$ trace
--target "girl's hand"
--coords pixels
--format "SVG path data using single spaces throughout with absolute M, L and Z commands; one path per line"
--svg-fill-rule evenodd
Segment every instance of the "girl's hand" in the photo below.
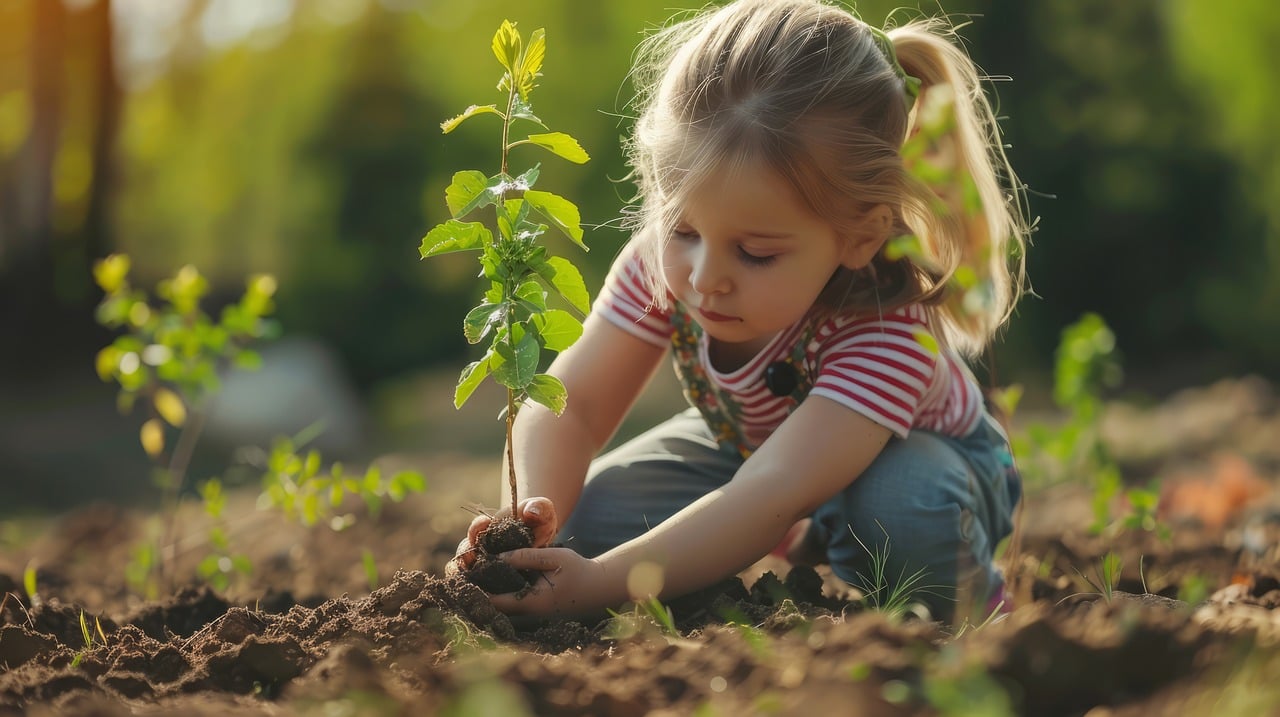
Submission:
M 608 605 L 608 599 L 601 597 L 607 593 L 606 573 L 604 567 L 597 561 L 583 557 L 569 548 L 534 548 L 516 550 L 501 554 L 500 558 L 516 569 L 540 571 L 541 575 L 533 581 L 532 588 L 519 597 L 514 593 L 490 596 L 491 603 L 502 612 L 509 614 L 548 615 L 570 615 L 595 611 Z
M 542 497 L 533 497 L 522 500 L 518 505 L 521 515 L 521 519 L 533 532 L 533 547 L 543 547 L 551 542 L 558 530 L 558 522 L 555 507 L 549 499 Z M 445 575 L 454 575 L 469 569 L 476 560 L 476 551 L 474 547 L 477 543 L 479 534 L 487 528 L 493 520 L 510 514 L 510 508 L 503 508 L 492 516 L 481 515 L 476 517 L 468 527 L 467 536 L 458 544 L 454 557 L 445 566 Z

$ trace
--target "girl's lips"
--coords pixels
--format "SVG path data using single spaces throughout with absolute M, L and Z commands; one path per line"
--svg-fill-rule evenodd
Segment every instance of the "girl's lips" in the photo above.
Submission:
M 740 321 L 739 317 L 730 316 L 699 308 L 698 311 L 699 315 L 711 321 L 718 322 Z

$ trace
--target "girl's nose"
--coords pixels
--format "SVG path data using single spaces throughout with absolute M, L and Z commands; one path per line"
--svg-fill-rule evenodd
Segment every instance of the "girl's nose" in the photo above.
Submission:
M 692 288 L 701 295 L 724 294 L 732 287 L 728 272 L 725 269 L 723 258 L 717 257 L 713 251 L 707 247 L 705 241 L 690 255 L 691 267 L 689 280 Z

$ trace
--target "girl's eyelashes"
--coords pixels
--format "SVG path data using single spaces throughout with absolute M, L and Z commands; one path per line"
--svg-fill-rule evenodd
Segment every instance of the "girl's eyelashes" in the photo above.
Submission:
M 738 247 L 738 254 L 740 259 L 746 264 L 754 266 L 767 266 L 775 261 L 777 255 L 759 256 L 750 253 L 741 247 Z
M 746 251 L 740 244 L 737 248 L 737 254 L 739 258 L 744 264 L 752 266 L 765 266 L 773 263 L 776 259 L 776 255 L 759 256 Z M 697 241 L 700 237 L 696 231 L 680 229 L 673 229 L 671 235 L 673 239 L 685 242 Z

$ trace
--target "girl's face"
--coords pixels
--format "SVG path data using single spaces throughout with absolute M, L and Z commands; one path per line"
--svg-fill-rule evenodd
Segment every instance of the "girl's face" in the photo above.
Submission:
M 664 244 L 662 255 L 663 276 L 666 286 L 677 300 L 684 304 L 710 337 L 736 355 L 750 357 L 775 335 L 804 317 L 836 270 L 847 261 L 845 246 L 835 228 L 811 211 L 782 177 L 758 161 L 732 172 L 718 171 L 691 194 L 672 235 Z

